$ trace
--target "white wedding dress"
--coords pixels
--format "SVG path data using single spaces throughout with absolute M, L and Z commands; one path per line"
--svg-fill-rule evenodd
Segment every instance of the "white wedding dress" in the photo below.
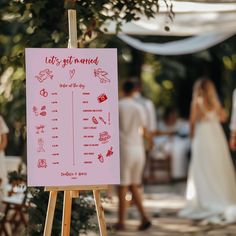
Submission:
M 211 111 L 206 113 L 205 117 L 195 125 L 195 136 L 192 141 L 192 154 L 187 185 L 187 206 L 178 213 L 182 217 L 198 220 L 206 220 L 218 223 L 220 222 L 231 223 L 236 221 L 236 178 L 235 171 L 224 132 L 215 112 Z

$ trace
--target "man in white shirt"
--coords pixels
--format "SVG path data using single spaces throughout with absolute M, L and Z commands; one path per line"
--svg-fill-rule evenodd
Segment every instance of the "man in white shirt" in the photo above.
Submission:
M 135 86 L 134 82 L 130 81 L 126 81 L 123 86 L 124 97 L 120 100 L 119 105 L 120 136 L 120 146 L 121 168 L 121 184 L 119 187 L 119 220 L 116 226 L 117 229 L 123 229 L 124 225 L 126 208 L 126 202 L 125 197 L 128 190 L 130 190 L 141 216 L 141 223 L 138 230 L 144 230 L 150 227 L 151 223 L 148 218 L 145 212 L 143 207 L 141 195 L 138 188 L 142 181 L 142 175 L 145 162 L 145 150 L 142 136 L 146 125 L 146 118 L 144 109 L 141 105 L 137 103 L 133 97 L 134 93 Z
M 146 129 L 150 134 L 156 132 L 157 128 L 157 124 L 155 107 L 153 101 L 141 95 L 142 88 L 141 84 L 136 77 L 136 79 L 135 80 L 134 78 L 135 84 L 135 91 L 133 95 L 134 99 L 142 106 L 144 110 L 144 114 L 146 117 Z M 148 153 L 150 150 L 153 144 L 151 139 L 145 139 L 146 158 L 144 172 L 143 174 L 144 180 L 148 181 L 150 174 L 150 164 L 148 157 L 149 156 Z
M 136 81 L 136 86 L 135 91 L 133 96 L 136 101 L 141 105 L 142 105 L 145 110 L 145 113 L 147 121 L 146 128 L 148 132 L 152 132 L 156 131 L 157 128 L 156 113 L 155 107 L 153 101 L 149 99 L 142 96 L 141 91 L 141 86 L 140 82 Z

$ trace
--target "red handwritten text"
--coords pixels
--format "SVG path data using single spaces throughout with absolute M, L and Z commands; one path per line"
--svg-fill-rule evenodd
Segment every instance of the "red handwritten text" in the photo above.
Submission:
M 48 64 L 59 66 L 61 66 L 63 68 L 69 65 L 76 64 L 85 64 L 89 65 L 93 64 L 98 65 L 99 63 L 99 59 L 98 57 L 92 58 L 76 58 L 78 57 L 69 56 L 65 58 L 61 58 L 54 56 L 50 56 L 45 58 L 45 63 Z
M 60 83 L 59 86 L 61 88 L 77 88 L 84 89 L 85 87 L 85 85 L 77 83 Z

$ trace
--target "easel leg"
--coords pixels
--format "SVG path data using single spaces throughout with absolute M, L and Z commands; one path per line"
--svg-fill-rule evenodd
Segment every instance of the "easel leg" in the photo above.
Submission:
M 57 191 L 50 191 L 50 193 L 48 205 L 46 218 L 44 230 L 44 234 L 42 235 L 47 236 L 51 236 L 52 226 L 54 215 L 56 203 L 57 197 Z
M 64 191 L 64 199 L 63 208 L 63 212 L 62 227 L 61 236 L 68 236 L 70 235 L 70 231 L 71 215 L 72 198 L 72 191 Z
M 98 221 L 99 225 L 100 233 L 101 236 L 107 236 L 107 232 L 106 227 L 104 211 L 103 207 L 101 203 L 100 192 L 100 190 L 93 190 L 93 192 L 96 208 Z

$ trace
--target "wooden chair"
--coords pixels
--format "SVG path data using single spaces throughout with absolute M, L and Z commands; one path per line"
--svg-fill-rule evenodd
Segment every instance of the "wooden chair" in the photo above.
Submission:
M 15 194 L 11 196 L 3 198 L 2 202 L 5 206 L 5 208 L 2 219 L 1 218 L 0 231 L 0 236 L 3 234 L 6 236 L 10 236 L 10 235 L 7 228 L 7 224 L 9 224 L 11 228 L 12 234 L 12 235 L 16 235 L 17 229 L 18 229 L 20 225 L 22 225 L 27 228 L 27 223 L 28 221 L 26 217 L 27 211 L 27 210 L 30 206 L 30 201 L 27 190 L 24 193 L 20 194 Z
M 171 155 L 167 152 L 166 152 L 162 146 L 163 145 L 157 145 L 153 147 L 153 148 L 150 152 L 148 157 L 149 159 L 149 178 L 148 182 L 152 184 L 155 183 L 167 183 L 171 182 L 172 178 L 171 173 Z

